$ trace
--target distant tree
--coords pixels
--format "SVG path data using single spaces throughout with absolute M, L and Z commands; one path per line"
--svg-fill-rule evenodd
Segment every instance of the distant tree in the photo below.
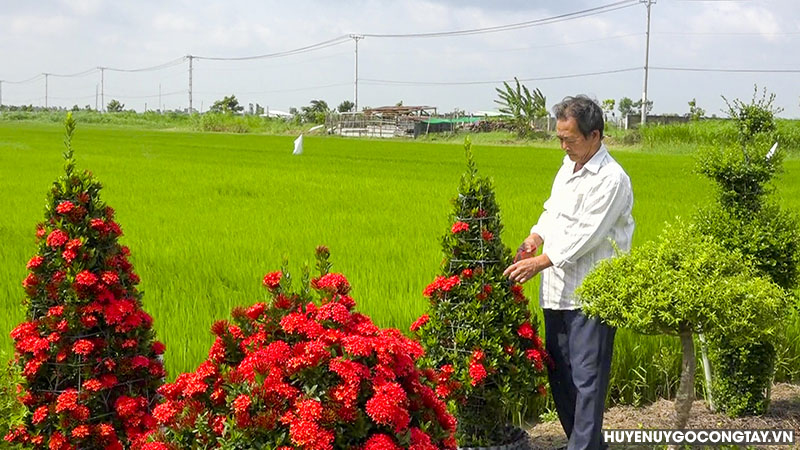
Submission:
M 319 123 L 323 123 L 327 114 L 330 112 L 328 105 L 324 100 L 311 100 L 310 105 L 301 108 L 303 120 L 307 122 Z
M 248 106 L 248 114 L 251 115 L 255 114 L 255 110 L 254 105 L 253 103 L 249 103 Z
M 119 112 L 123 111 L 125 105 L 121 103 L 117 100 L 116 99 L 112 99 L 107 105 L 107 111 L 110 112 Z
M 214 103 L 209 110 L 209 112 L 221 113 L 226 114 L 232 114 L 240 112 L 244 110 L 244 107 L 240 105 L 238 100 L 236 99 L 235 95 L 230 95 L 232 96 L 227 96 L 222 99 L 215 102 Z
M 698 120 L 705 115 L 705 110 L 697 106 L 696 98 L 694 98 L 688 102 L 689 108 L 690 106 L 688 115 L 691 120 Z
M 642 100 L 639 100 L 633 103 L 633 113 L 636 114 L 641 114 L 642 104 Z M 653 107 L 653 102 L 652 100 L 648 100 L 646 104 L 646 114 L 650 113 Z
M 627 97 L 620 98 L 618 105 L 618 109 L 621 114 L 623 118 L 629 115 L 634 115 L 641 114 L 642 100 L 634 101 Z M 648 113 L 652 110 L 653 104 L 653 100 L 648 100 L 646 108 L 646 113 Z
M 533 130 L 532 124 L 534 119 L 548 116 L 548 112 L 546 108 L 546 98 L 538 88 L 531 91 L 525 86 L 520 84 L 519 80 L 515 77 L 516 86 L 513 88 L 505 81 L 503 89 L 495 88 L 500 99 L 494 101 L 500 106 L 499 111 L 512 116 L 514 124 L 512 125 L 519 135 L 524 135 Z
M 350 112 L 355 108 L 355 104 L 348 100 L 344 101 L 338 105 L 337 110 L 338 112 L 342 113 L 346 112 Z
M 91 105 L 88 104 L 84 106 L 84 110 L 89 111 L 93 109 L 91 106 Z
M 256 103 L 255 108 L 255 114 L 260 116 L 264 114 L 265 110 L 264 109 L 260 104 Z
M 613 99 L 605 99 L 602 103 L 602 108 L 605 114 L 605 120 L 608 121 L 609 114 L 613 115 L 615 113 L 613 113 L 615 105 L 615 100 Z
M 71 109 L 71 111 L 75 112 L 80 110 L 79 106 L 76 103 Z
M 295 107 L 290 107 L 289 109 L 289 113 L 294 116 L 298 115 L 299 113 L 298 109 Z
M 399 107 L 403 106 L 403 101 L 401 100 L 398 102 L 397 102 L 395 106 Z

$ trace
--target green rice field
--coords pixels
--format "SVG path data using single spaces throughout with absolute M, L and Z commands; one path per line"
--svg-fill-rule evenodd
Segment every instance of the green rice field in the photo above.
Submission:
M 463 147 L 453 144 L 347 139 L 332 137 L 306 137 L 304 155 L 292 156 L 294 136 L 218 134 L 103 127 L 79 123 L 73 143 L 79 168 L 91 169 L 103 184 L 102 198 L 117 211 L 117 219 L 125 232 L 121 242 L 130 247 L 135 270 L 140 276 L 145 308 L 153 317 L 158 338 L 167 344 L 166 360 L 170 379 L 202 362 L 212 341 L 209 327 L 215 320 L 227 317 L 232 307 L 266 299 L 260 280 L 266 272 L 279 269 L 284 256 L 298 279 L 302 263 L 313 261 L 313 249 L 322 243 L 330 248 L 334 269 L 349 278 L 358 309 L 372 317 L 379 326 L 406 329 L 427 307 L 421 291 L 434 278 L 442 258 L 439 240 L 449 227 L 450 203 L 465 165 Z M 22 280 L 27 274 L 25 264 L 35 251 L 35 225 L 43 219 L 46 192 L 62 170 L 63 130 L 59 124 L 28 122 L 0 122 L 0 331 L 0 347 L 8 356 L 13 348 L 8 333 L 24 316 Z M 678 215 L 688 218 L 696 207 L 712 200 L 712 185 L 693 172 L 694 159 L 688 154 L 654 154 L 637 150 L 616 151 L 611 152 L 629 173 L 634 189 L 635 246 L 655 237 L 665 222 Z M 505 227 L 501 238 L 514 249 L 537 219 L 564 153 L 556 148 L 475 145 L 473 149 L 480 173 L 493 177 Z M 680 362 L 678 340 L 641 336 L 621 331 L 615 349 L 611 394 L 615 401 L 638 403 L 674 393 Z M 789 159 L 776 184 L 781 203 L 800 211 L 800 159 Z M 788 334 L 790 340 L 780 360 L 779 377 L 797 378 L 800 365 L 800 321 L 795 313 Z M 536 279 L 525 288 L 535 310 L 538 287 Z

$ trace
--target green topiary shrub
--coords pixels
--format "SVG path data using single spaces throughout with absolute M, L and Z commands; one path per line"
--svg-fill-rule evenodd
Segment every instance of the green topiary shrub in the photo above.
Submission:
M 695 356 L 693 338 L 694 333 L 704 333 L 710 336 L 725 336 L 732 348 L 748 343 L 752 338 L 769 339 L 777 333 L 780 325 L 773 319 L 787 306 L 788 300 L 784 290 L 754 269 L 749 260 L 736 250 L 729 250 L 711 238 L 700 234 L 696 225 L 679 223 L 664 228 L 658 239 L 636 248 L 629 254 L 602 262 L 587 276 L 578 292 L 588 315 L 599 317 L 614 327 L 628 328 L 640 333 L 677 335 L 681 339 L 683 354 L 681 378 L 676 401 L 676 427 L 683 428 L 686 424 L 694 395 Z

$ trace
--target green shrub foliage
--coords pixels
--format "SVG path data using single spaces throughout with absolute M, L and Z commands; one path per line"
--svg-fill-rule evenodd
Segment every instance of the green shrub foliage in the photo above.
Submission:
M 677 335 L 687 332 L 729 335 L 732 345 L 748 342 L 751 336 L 765 337 L 776 334 L 777 328 L 774 318 L 786 306 L 787 298 L 783 290 L 767 278 L 760 276 L 745 257 L 737 251 L 730 251 L 709 237 L 699 233 L 695 225 L 679 222 L 665 227 L 658 239 L 637 247 L 629 254 L 601 262 L 586 278 L 578 291 L 587 314 L 600 317 L 612 326 L 631 329 L 641 334 L 664 334 Z
M 426 350 L 425 362 L 441 373 L 440 395 L 451 398 L 459 424 L 457 438 L 461 446 L 501 444 L 509 440 L 508 417 L 538 395 L 545 395 L 544 385 L 540 383 L 549 360 L 537 332 L 537 321 L 532 318 L 521 285 L 511 283 L 502 273 L 512 261 L 511 251 L 500 241 L 502 223 L 491 180 L 478 176 L 468 141 L 466 147 L 468 168 L 461 180 L 458 197 L 453 200 L 452 226 L 442 240 L 444 259 L 439 276 L 425 290 L 424 295 L 430 299 L 430 313 L 424 315 L 412 325 Z

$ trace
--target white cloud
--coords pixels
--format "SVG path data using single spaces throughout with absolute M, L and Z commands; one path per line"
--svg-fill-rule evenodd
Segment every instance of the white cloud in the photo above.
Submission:
M 155 29 L 161 31 L 188 32 L 197 30 L 197 24 L 186 16 L 167 12 L 157 13 L 152 21 L 152 24 Z
M 26 35 L 53 36 L 61 35 L 69 30 L 74 21 L 67 17 L 59 15 L 49 16 L 23 15 L 18 15 L 11 18 L 9 29 L 15 34 Z
M 91 15 L 95 14 L 100 11 L 102 5 L 104 0 L 60 0 L 60 3 L 80 15 Z
M 762 6 L 736 3 L 722 3 L 707 6 L 701 14 L 693 17 L 689 20 L 689 31 L 700 33 L 758 33 L 768 40 L 777 39 L 774 34 L 782 31 L 777 19 L 773 13 Z

